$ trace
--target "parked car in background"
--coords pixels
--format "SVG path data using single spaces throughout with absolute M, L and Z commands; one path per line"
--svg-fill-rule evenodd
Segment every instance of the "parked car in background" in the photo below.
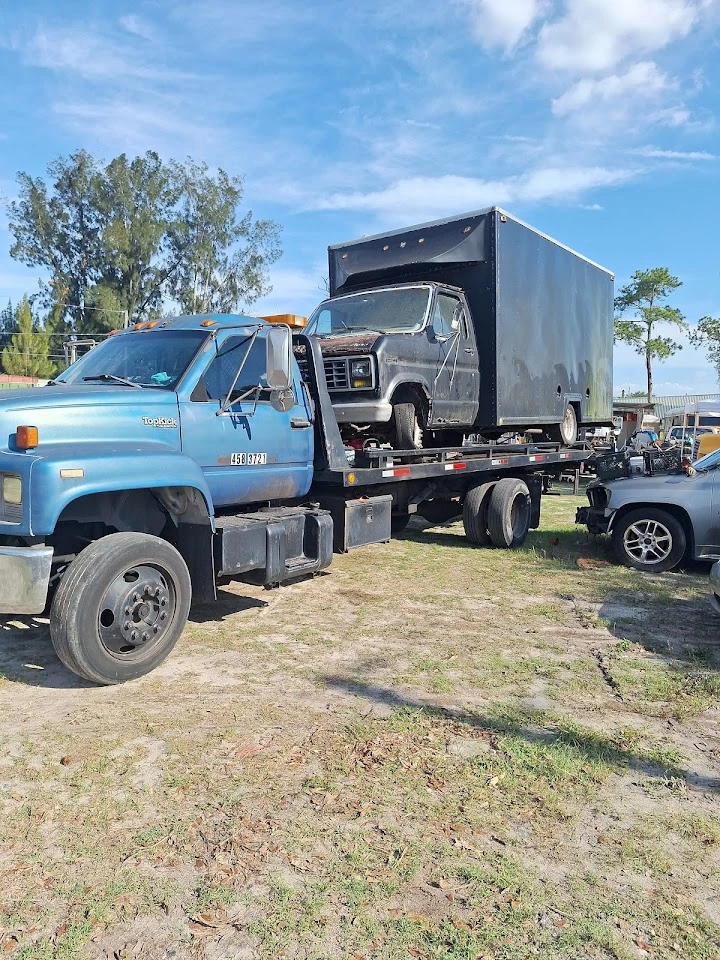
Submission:
M 614 551 L 620 561 L 633 568 L 650 572 L 658 572 L 673 569 L 685 558 L 720 560 L 720 449 L 695 462 L 691 471 L 658 475 L 636 474 L 610 480 L 598 479 L 589 483 L 586 490 L 590 506 L 577 509 L 576 523 L 585 524 L 591 534 L 608 534 L 611 538 Z
M 720 560 L 719 562 L 714 563 L 711 569 L 710 576 L 711 603 L 716 612 L 720 613 Z

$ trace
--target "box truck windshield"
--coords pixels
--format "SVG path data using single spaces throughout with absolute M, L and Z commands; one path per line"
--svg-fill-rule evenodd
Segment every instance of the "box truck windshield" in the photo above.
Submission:
M 382 289 L 347 295 L 327 300 L 320 304 L 309 319 L 306 333 L 322 337 L 341 335 L 348 332 L 372 331 L 383 334 L 392 333 L 413 333 L 422 329 L 425 324 L 430 304 L 431 288 L 422 286 Z

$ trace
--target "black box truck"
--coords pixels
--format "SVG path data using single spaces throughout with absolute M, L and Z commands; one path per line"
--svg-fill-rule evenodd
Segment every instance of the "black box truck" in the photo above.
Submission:
M 491 208 L 328 247 L 330 298 L 319 305 L 309 320 L 307 332 L 318 336 L 324 358 L 327 385 L 345 442 L 356 448 L 379 440 L 404 450 L 458 444 L 469 433 L 494 439 L 504 434 L 540 431 L 549 439 L 572 444 L 582 430 L 612 422 L 613 273 L 496 207 Z

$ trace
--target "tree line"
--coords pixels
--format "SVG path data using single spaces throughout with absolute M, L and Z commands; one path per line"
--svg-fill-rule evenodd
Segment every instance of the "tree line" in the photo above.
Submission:
M 74 339 L 106 336 L 113 328 L 171 313 L 231 312 L 250 305 L 270 290 L 267 268 L 281 255 L 280 226 L 272 220 L 254 218 L 251 210 L 242 211 L 243 179 L 192 160 L 165 162 L 152 150 L 130 160 L 124 153 L 105 163 L 82 150 L 50 162 L 46 179 L 18 173 L 18 198 L 8 205 L 9 228 L 12 236 L 11 256 L 30 267 L 41 268 L 47 278 L 39 283 L 39 292 L 0 312 L 0 363 L 4 371 L 46 378 L 64 366 L 64 344 Z M 644 359 L 648 401 L 653 397 L 653 366 L 676 354 L 683 346 L 667 332 L 687 331 L 691 344 L 703 347 L 720 380 L 720 318 L 702 317 L 692 330 L 681 311 L 667 302 L 683 283 L 664 266 L 635 272 L 616 297 L 615 339 L 633 347 Z
M 255 218 L 251 210 L 241 210 L 244 192 L 243 179 L 192 161 L 164 161 L 152 150 L 130 160 L 124 153 L 105 163 L 82 150 L 49 163 L 46 179 L 18 173 L 18 198 L 8 205 L 9 228 L 12 236 L 11 256 L 28 266 L 42 269 L 47 279 L 40 282 L 38 292 L 0 313 L 1 364 L 6 373 L 12 368 L 55 370 L 61 362 L 64 343 L 71 339 L 105 335 L 124 324 L 180 313 L 231 312 L 250 305 L 270 290 L 267 268 L 281 256 L 280 227 L 275 221 Z

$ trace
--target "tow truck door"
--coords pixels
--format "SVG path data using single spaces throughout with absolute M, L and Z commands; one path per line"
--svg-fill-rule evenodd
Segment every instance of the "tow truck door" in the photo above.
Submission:
M 205 475 L 216 507 L 305 496 L 312 480 L 313 432 L 308 402 L 295 367 L 294 405 L 284 411 L 271 404 L 270 389 L 263 387 L 266 364 L 266 344 L 261 330 L 255 338 L 245 330 L 230 330 L 218 336 L 215 355 L 192 388 L 187 399 L 179 398 L 182 450 L 199 463 Z M 227 411 L 221 409 L 232 387 L 231 405 Z M 238 380 L 232 385 L 244 357 L 244 362 Z
M 433 310 L 432 335 L 439 347 L 438 363 L 433 386 L 432 424 L 473 424 L 479 405 L 478 364 L 476 345 L 468 319 L 467 308 L 459 296 L 442 290 L 437 293 Z

